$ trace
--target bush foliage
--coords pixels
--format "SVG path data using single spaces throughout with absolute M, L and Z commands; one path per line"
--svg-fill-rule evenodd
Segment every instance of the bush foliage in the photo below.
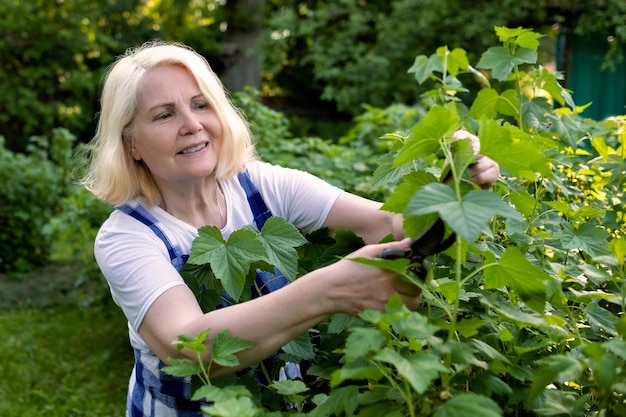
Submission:
M 280 359 L 300 363 L 306 370 L 305 380 L 274 381 L 263 387 L 260 399 L 242 374 L 213 382 L 207 375 L 212 363 L 227 366 L 237 364 L 235 354 L 250 347 L 249 342 L 221 334 L 182 335 L 176 342 L 179 347 L 205 352 L 208 337 L 215 353 L 208 364 L 173 359 L 167 371 L 175 375 L 196 375 L 203 383 L 194 396 L 215 402 L 204 411 L 219 417 L 304 415 L 415 416 L 626 416 L 626 237 L 626 225 L 623 175 L 626 169 L 626 116 L 613 117 L 601 122 L 583 119 L 569 92 L 560 86 L 556 75 L 536 65 L 539 34 L 526 29 L 495 27 L 501 45 L 489 48 L 472 67 L 463 48 L 440 47 L 430 55 L 418 55 L 409 71 L 419 84 L 429 80 L 435 87 L 426 93 L 428 111 L 409 131 L 385 134 L 385 141 L 395 141 L 372 178 L 378 183 L 394 185 L 382 208 L 403 214 L 405 234 L 415 237 L 438 216 L 456 238 L 453 247 L 428 259 L 428 273 L 424 281 L 415 276 L 407 259 L 359 261 L 396 271 L 422 288 L 425 305 L 417 311 L 409 311 L 394 297 L 384 312 L 366 311 L 358 319 L 338 314 L 282 348 Z M 358 238 L 342 231 L 332 239 L 314 233 L 304 245 L 291 226 L 274 217 L 259 233 L 244 227 L 225 241 L 214 226 L 201 228 L 183 275 L 204 308 L 210 309 L 223 290 L 233 299 L 247 300 L 251 275 L 239 276 L 232 271 L 253 271 L 270 263 L 292 278 L 331 260 L 358 244 Z M 451 134 L 461 127 L 480 133 L 481 152 L 500 163 L 503 176 L 492 190 L 480 190 L 464 175 L 475 157 L 468 140 L 451 140 Z M 459 81 L 460 74 L 474 74 L 484 85 L 469 108 L 456 97 L 465 87 Z M 243 254 L 237 243 L 242 234 L 255 241 L 254 250 Z M 299 253 L 299 266 L 280 254 Z M 453 179 L 448 185 L 441 182 L 449 168 Z M 232 250 L 237 256 L 222 256 Z

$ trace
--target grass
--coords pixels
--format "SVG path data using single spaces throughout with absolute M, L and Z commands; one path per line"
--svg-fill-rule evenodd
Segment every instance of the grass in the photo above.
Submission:
M 80 416 L 99 417 L 124 415 L 127 384 L 133 361 L 127 335 L 126 321 L 121 312 L 116 306 L 94 306 L 82 309 L 73 304 L 63 304 L 44 308 L 22 308 L 0 311 L 0 408 L 0 416 L 7 417 L 43 416 L 50 417 L 76 417 Z

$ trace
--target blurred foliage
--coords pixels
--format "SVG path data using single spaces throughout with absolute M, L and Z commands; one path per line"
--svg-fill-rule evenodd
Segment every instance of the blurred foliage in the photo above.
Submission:
M 413 0 L 379 1 L 345 0 L 330 1 L 324 0 L 276 0 L 269 2 L 272 6 L 267 19 L 265 43 L 266 54 L 264 94 L 284 95 L 299 103 L 306 103 L 319 96 L 340 111 L 353 115 L 361 114 L 363 102 L 378 107 L 386 107 L 394 103 L 414 104 L 428 87 L 415 85 L 406 70 L 412 63 L 412 57 L 429 52 L 442 45 L 453 45 L 467 51 L 468 59 L 473 62 L 481 52 L 496 41 L 492 30 L 494 26 L 527 27 L 546 33 L 556 30 L 563 32 L 574 31 L 578 34 L 601 33 L 612 37 L 614 49 L 626 43 L 626 2 L 619 0 L 503 0 L 498 2 L 459 0 Z M 473 82 L 471 77 L 462 82 L 471 88 Z M 464 102 L 469 103 L 474 97 L 465 97 Z M 553 38 L 549 47 L 553 49 L 556 42 Z
M 69 186 L 70 158 L 75 137 L 65 129 L 55 129 L 52 138 L 32 136 L 27 149 L 28 154 L 15 153 L 5 148 L 3 138 L 0 136 L 0 176 L 1 191 L 0 196 L 0 272 L 24 271 L 47 262 L 50 253 L 52 240 L 45 230 L 45 226 L 60 210 L 62 196 L 66 194 Z
M 31 135 L 48 135 L 54 127 L 62 126 L 75 134 L 81 143 L 92 137 L 98 110 L 98 90 L 103 72 L 124 50 L 154 38 L 178 41 L 188 44 L 207 57 L 219 75 L 231 62 L 222 52 L 222 43 L 231 31 L 249 28 L 252 22 L 264 22 L 265 33 L 262 53 L 265 57 L 262 94 L 288 97 L 288 110 L 295 106 L 311 109 L 316 116 L 334 114 L 352 117 L 362 113 L 364 104 L 382 108 L 398 103 L 414 105 L 425 87 L 414 85 L 407 71 L 413 57 L 445 44 L 465 48 L 470 60 L 494 41 L 491 29 L 495 25 L 531 27 L 545 33 L 547 28 L 556 23 L 563 31 L 574 31 L 578 34 L 603 33 L 613 38 L 612 49 L 618 51 L 626 41 L 626 3 L 620 0 L 503 0 L 499 2 L 459 0 L 335 0 L 265 0 L 265 17 L 240 14 L 240 2 L 220 0 L 10 0 L 0 0 L 0 45 L 0 135 L 4 135 L 7 149 L 23 152 Z
M 127 48 L 154 38 L 182 41 L 189 44 L 203 53 L 216 56 L 219 50 L 219 29 L 214 24 L 219 15 L 216 7 L 210 8 L 211 1 L 183 1 L 107 0 L 103 1 L 87 0 L 1 0 L 0 13 L 4 18 L 0 20 L 0 132 L 5 137 L 7 149 L 25 151 L 28 136 L 49 134 L 54 127 L 62 126 L 76 134 L 82 142 L 90 139 L 95 127 L 94 116 L 97 112 L 98 88 L 104 69 Z

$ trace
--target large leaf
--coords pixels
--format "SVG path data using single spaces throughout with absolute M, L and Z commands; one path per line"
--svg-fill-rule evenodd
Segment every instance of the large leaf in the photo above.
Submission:
M 400 151 L 394 162 L 394 166 L 400 166 L 419 158 L 430 155 L 439 150 L 439 141 L 443 138 L 450 136 L 460 127 L 460 118 L 453 104 L 446 106 L 436 106 L 432 107 L 422 120 L 413 127 L 406 142 Z
M 212 343 L 211 350 L 212 360 L 216 363 L 222 366 L 233 367 L 238 365 L 239 361 L 235 354 L 255 346 L 255 343 L 236 337 L 231 337 L 228 330 L 223 330 L 216 335 Z
M 497 265 L 487 268 L 484 273 L 484 281 L 486 289 L 508 287 L 513 289 L 528 306 L 539 313 L 543 313 L 545 309 L 545 304 L 547 287 L 546 282 L 551 281 L 551 277 L 531 263 L 515 248 L 510 247 L 505 250 Z
M 405 175 L 402 179 L 402 183 L 398 185 L 394 191 L 383 204 L 382 209 L 388 211 L 396 213 L 403 213 L 409 201 L 416 191 L 425 185 L 436 181 L 436 177 L 432 174 L 424 171 L 416 171 Z
M 315 409 L 310 412 L 310 417 L 325 417 L 333 415 L 353 415 L 357 407 L 359 395 L 358 386 L 354 385 L 350 385 L 345 387 L 340 387 L 332 390 L 324 402 L 318 405 Z
M 594 257 L 609 254 L 608 243 L 609 234 L 605 229 L 601 228 L 590 222 L 580 224 L 577 228 L 569 223 L 563 223 L 561 238 L 563 243 L 563 247 L 567 249 L 576 249 L 581 250 Z
M 399 375 L 405 379 L 417 393 L 422 394 L 428 389 L 430 385 L 435 379 L 440 378 L 440 374 L 450 372 L 441 362 L 440 357 L 427 351 L 420 351 L 407 358 L 393 350 L 386 348 L 378 353 L 374 359 L 383 362 L 388 363 L 395 367 Z
M 218 417 L 253 417 L 259 415 L 259 410 L 250 397 L 241 397 L 239 398 L 230 398 L 226 400 L 215 403 L 209 406 L 203 406 L 202 411 L 207 415 Z
M 557 382 L 574 381 L 582 375 L 583 367 L 579 360 L 572 357 L 560 354 L 554 354 L 541 360 L 541 365 L 539 369 L 535 371 L 532 385 L 525 402 L 529 404 L 546 389 L 547 385 Z
M 344 352 L 347 364 L 357 359 L 371 356 L 372 353 L 377 352 L 383 347 L 386 341 L 386 337 L 384 333 L 375 328 L 363 327 L 358 327 L 351 330 L 350 334 L 347 339 Z
M 501 26 L 497 26 L 494 28 L 499 40 L 503 43 L 507 43 L 512 42 L 521 47 L 533 49 L 537 49 L 539 45 L 539 40 L 543 35 L 522 27 L 510 28 Z
M 288 356 L 288 360 L 292 362 L 298 362 L 302 360 L 310 360 L 315 358 L 314 348 L 308 333 L 304 333 L 297 337 L 292 340 L 282 347 L 284 354 L 281 353 L 281 357 L 285 357 L 284 353 Z
M 438 407 L 432 417 L 466 417 L 470 416 L 493 417 L 500 417 L 504 414 L 497 403 L 491 399 L 484 396 L 471 393 L 462 393 L 455 396 Z
M 437 212 L 452 230 L 468 242 L 472 242 L 488 227 L 488 222 L 493 216 L 498 215 L 507 218 L 522 220 L 521 215 L 506 203 L 502 201 L 498 194 L 484 190 L 473 190 L 468 193 L 459 201 L 451 188 L 446 185 L 438 183 L 432 183 L 419 190 L 411 200 L 406 208 L 405 215 L 412 216 Z
M 469 116 L 474 117 L 480 118 L 481 116 L 490 117 L 494 117 L 497 113 L 497 105 L 500 98 L 499 94 L 495 89 L 489 88 L 484 88 L 479 91 L 476 98 L 473 103 L 470 109 Z
M 222 283 L 225 290 L 232 299 L 239 300 L 242 294 L 247 274 L 252 263 L 260 260 L 269 262 L 264 244 L 258 238 L 259 233 L 253 227 L 245 227 L 232 233 L 226 243 L 223 238 L 219 229 L 213 226 L 206 226 L 199 229 L 199 235 L 194 242 L 188 262 L 196 265 L 209 264 L 215 275 Z
M 502 127 L 498 121 L 485 119 L 481 123 L 479 133 L 481 140 L 481 153 L 493 159 L 503 168 L 509 171 L 512 175 L 535 180 L 536 173 L 540 173 L 545 177 L 551 177 L 552 173 L 550 169 L 549 161 L 536 144 L 526 139 L 522 132 L 512 127 Z M 511 132 L 519 132 L 519 137 L 514 139 Z
M 263 228 L 259 237 L 266 250 L 269 263 L 278 268 L 288 279 L 292 280 L 296 278 L 298 263 L 298 256 L 296 248 L 306 243 L 307 241 L 294 225 L 280 217 L 274 216 L 267 220 Z
M 507 80 L 515 66 L 528 63 L 531 64 L 535 63 L 537 59 L 537 52 L 529 48 L 517 48 L 512 54 L 507 48 L 500 46 L 489 48 L 481 57 L 477 65 L 478 68 L 489 69 L 492 71 L 492 77 L 500 81 Z

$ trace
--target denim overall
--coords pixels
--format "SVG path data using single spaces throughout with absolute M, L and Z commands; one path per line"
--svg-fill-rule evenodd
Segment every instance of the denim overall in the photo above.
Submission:
M 160 371 L 166 364 L 161 361 L 154 354 L 148 354 L 135 349 L 135 383 L 128 407 L 128 417 L 137 417 L 158 416 L 160 411 L 154 408 L 156 400 L 165 405 L 159 405 L 163 411 L 174 412 L 177 417 L 203 417 L 200 406 L 209 404 L 202 402 L 187 400 L 192 394 L 191 377 L 175 377 Z M 190 256 L 183 253 L 178 245 L 174 246 L 158 226 L 158 220 L 140 206 L 134 209 L 128 205 L 121 205 L 118 209 L 140 221 L 151 229 L 164 243 L 168 251 L 172 265 L 178 270 L 182 268 Z M 260 193 L 251 180 L 247 171 L 238 174 L 238 179 L 246 194 L 248 203 L 254 216 L 254 224 L 260 231 L 267 220 L 273 215 L 267 207 Z M 277 269 L 275 273 L 257 270 L 256 277 L 256 284 L 262 293 L 252 292 L 257 296 L 269 293 L 288 284 L 288 280 Z M 280 370 L 281 379 L 289 379 L 302 378 L 299 366 L 293 363 L 287 363 Z M 151 404 L 146 404 L 146 391 L 150 391 L 153 400 Z M 158 376 L 151 370 L 158 369 Z

